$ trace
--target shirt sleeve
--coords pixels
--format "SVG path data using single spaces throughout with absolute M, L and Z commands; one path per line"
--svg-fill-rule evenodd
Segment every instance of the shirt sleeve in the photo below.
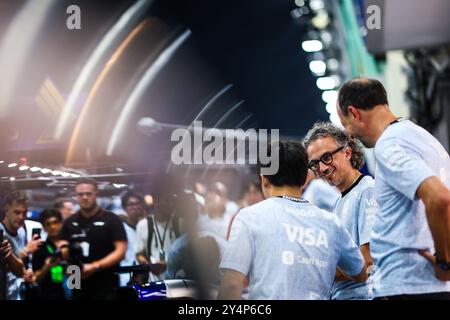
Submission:
M 147 219 L 145 218 L 138 222 L 138 223 L 136 227 L 135 254 L 141 253 L 141 252 L 145 251 L 146 247 L 146 243 L 148 235 L 148 231 L 147 233 L 145 229 L 147 223 Z
M 113 213 L 111 213 L 111 224 L 112 240 L 115 241 L 127 241 L 127 237 L 126 232 L 121 219 Z
M 364 259 L 361 253 L 359 248 L 352 239 L 349 233 L 342 225 L 338 224 L 340 237 L 339 242 L 337 242 L 341 244 L 341 253 L 338 262 L 338 266 L 347 274 L 351 276 L 355 276 L 359 274 L 362 270 L 365 264 Z
M 378 203 L 377 203 L 375 195 L 375 190 L 373 187 L 369 187 L 361 193 L 358 211 L 358 231 L 359 247 L 370 242 L 370 237 L 375 216 L 379 209 Z
M 254 254 L 254 243 L 247 225 L 242 219 L 242 214 L 238 214 L 231 228 L 230 236 L 220 266 L 221 269 L 231 269 L 239 272 L 247 276 L 250 270 L 250 269 Z
M 375 151 L 375 157 L 379 172 L 385 177 L 386 182 L 399 192 L 406 196 L 410 200 L 416 200 L 416 192 L 421 183 L 427 178 L 436 175 L 432 170 L 416 151 L 399 139 L 384 139 L 381 144 L 376 146 Z

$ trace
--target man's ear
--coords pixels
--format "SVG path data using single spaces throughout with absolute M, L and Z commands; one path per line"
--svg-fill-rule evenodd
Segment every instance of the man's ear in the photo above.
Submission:
M 345 150 L 345 156 L 349 159 L 351 159 L 352 153 L 353 151 L 351 147 L 350 146 L 346 146 L 344 150 Z
M 359 121 L 360 119 L 361 121 L 361 114 L 359 110 L 355 107 L 350 105 L 349 107 L 348 105 L 348 112 L 351 116 Z
M 261 187 L 267 188 L 269 185 L 269 181 L 267 177 L 263 175 L 260 175 L 261 181 Z

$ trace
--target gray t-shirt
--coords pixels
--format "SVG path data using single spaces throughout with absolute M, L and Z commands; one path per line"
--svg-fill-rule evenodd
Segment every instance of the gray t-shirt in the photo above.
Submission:
M 352 240 L 348 232 L 342 225 L 339 218 L 335 215 L 320 209 L 304 200 L 298 202 L 282 198 L 270 198 L 244 209 L 237 215 L 232 227 L 227 247 L 220 268 L 225 269 L 232 269 L 249 277 L 249 299 L 330 299 L 331 291 L 335 275 L 336 266 L 341 267 L 348 275 L 354 276 L 360 273 L 364 264 L 363 258 L 358 247 Z
M 376 195 L 380 208 L 379 213 L 375 217 L 371 239 L 371 252 L 374 264 L 373 274 L 371 279 L 374 297 L 407 294 L 418 294 L 450 291 L 450 281 L 440 281 L 435 277 L 434 265 L 418 253 L 418 249 L 426 249 L 434 253 L 434 244 L 427 221 L 424 203 L 416 196 L 416 192 L 421 183 L 429 177 L 436 176 L 448 187 L 450 187 L 450 158 L 443 146 L 427 131 L 408 120 L 403 120 L 388 126 L 375 145 L 374 153 L 377 167 L 375 175 Z
M 341 197 L 340 196 L 333 208 L 333 212 L 339 217 L 343 225 L 349 232 L 353 240 L 359 247 L 365 244 L 369 243 L 373 223 L 374 215 L 378 212 L 379 208 L 375 198 L 375 183 L 372 177 L 368 176 L 364 176 L 359 178 L 357 183 Z M 333 287 L 332 298 L 337 300 L 354 299 L 370 299 L 369 290 L 367 282 L 359 283 L 352 281 L 336 281 Z

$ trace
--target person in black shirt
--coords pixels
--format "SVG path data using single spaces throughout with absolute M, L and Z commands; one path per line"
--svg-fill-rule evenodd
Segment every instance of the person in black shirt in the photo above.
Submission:
M 66 244 L 73 247 L 74 243 L 78 244 L 82 251 L 82 272 L 81 289 L 73 289 L 73 299 L 78 300 L 97 300 L 114 299 L 118 285 L 118 276 L 114 274 L 112 268 L 116 267 L 125 256 L 127 245 L 127 237 L 122 222 L 118 216 L 111 212 L 105 211 L 98 206 L 96 200 L 98 193 L 96 181 L 84 179 L 77 182 L 75 189 L 77 201 L 80 207 L 80 210 L 64 221 L 63 227 L 61 231 L 61 239 L 66 241 Z M 64 257 L 69 256 L 69 263 L 73 257 L 68 255 L 71 250 L 63 249 Z
M 63 267 L 60 263 L 62 257 L 57 255 L 59 237 L 62 226 L 63 219 L 61 213 L 55 209 L 45 209 L 40 215 L 40 220 L 44 227 L 44 228 L 48 235 L 46 242 L 34 253 L 32 261 L 33 270 L 35 274 L 40 294 L 39 299 L 50 300 L 65 300 L 64 287 L 63 289 L 64 274 Z

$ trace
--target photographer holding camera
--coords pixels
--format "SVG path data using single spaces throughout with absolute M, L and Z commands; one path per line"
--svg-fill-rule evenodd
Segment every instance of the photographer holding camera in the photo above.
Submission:
M 70 264 L 79 264 L 74 261 L 75 256 L 81 256 L 81 288 L 72 290 L 73 300 L 108 300 L 116 298 L 116 291 L 119 285 L 118 276 L 114 274 L 113 270 L 125 256 L 127 245 L 127 237 L 121 220 L 117 215 L 101 208 L 97 204 L 98 189 L 95 181 L 87 179 L 81 179 L 76 184 L 75 188 L 77 201 L 81 209 L 64 221 L 61 231 L 61 238 L 64 244 L 69 244 L 69 250 L 63 249 L 63 257 L 67 259 Z
M 62 256 L 59 247 L 60 243 L 59 235 L 62 227 L 63 219 L 61 213 L 55 209 L 46 209 L 40 213 L 40 220 L 44 227 L 44 229 L 48 235 L 47 239 L 39 249 L 34 253 L 32 263 L 40 294 L 40 299 L 51 300 L 65 300 L 64 287 L 63 288 L 64 269 L 61 264 Z

